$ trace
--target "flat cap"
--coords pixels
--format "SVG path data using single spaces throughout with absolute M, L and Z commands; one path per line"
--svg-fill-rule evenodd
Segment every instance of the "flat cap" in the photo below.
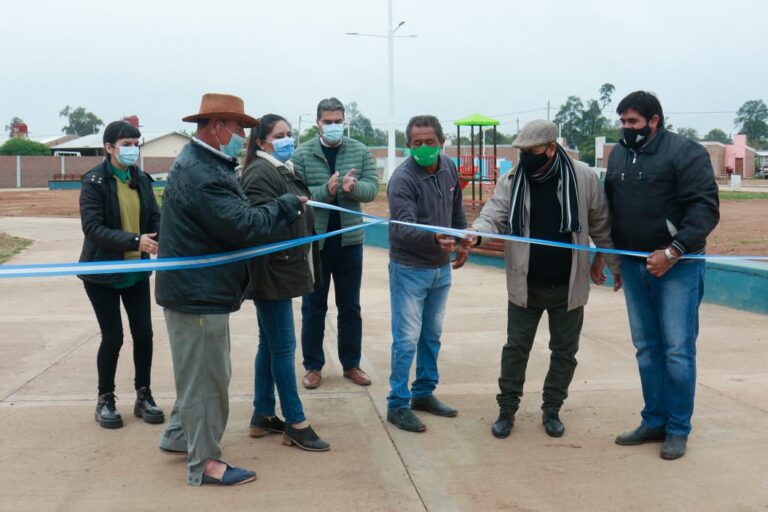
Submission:
M 513 147 L 522 148 L 529 148 L 542 145 L 546 145 L 556 141 L 558 136 L 558 128 L 556 124 L 550 121 L 541 119 L 532 121 L 526 124 L 518 134 L 513 143 Z

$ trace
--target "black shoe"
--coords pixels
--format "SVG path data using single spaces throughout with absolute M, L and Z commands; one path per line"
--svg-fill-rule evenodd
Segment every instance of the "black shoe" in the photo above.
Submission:
M 542 417 L 543 424 L 545 428 L 546 433 L 551 437 L 561 437 L 564 433 L 564 426 L 560 419 L 557 411 L 544 411 Z
M 439 400 L 433 395 L 430 395 L 426 397 L 411 398 L 411 409 L 414 410 L 425 411 L 439 416 L 448 417 L 455 417 L 459 412 L 455 409 L 450 407 Z
M 501 412 L 493 425 L 491 430 L 494 437 L 499 438 L 505 438 L 509 436 L 514 425 L 515 416 L 512 414 Z
M 159 424 L 164 422 L 164 412 L 156 404 L 153 398 L 151 391 L 148 387 L 143 387 L 138 389 L 137 390 L 137 396 L 134 408 L 134 416 L 143 418 L 145 422 L 152 424 Z
M 258 438 L 264 436 L 269 432 L 278 433 L 283 433 L 285 430 L 285 422 L 276 416 L 269 417 L 259 414 L 254 411 L 250 422 L 249 433 L 250 437 Z
M 655 428 L 647 427 L 641 424 L 639 427 L 634 430 L 623 433 L 617 436 L 615 440 L 616 444 L 626 446 L 637 445 L 649 442 L 657 442 L 665 440 L 666 435 L 665 430 L 660 428 Z
M 665 437 L 660 453 L 661 458 L 667 460 L 674 460 L 680 458 L 685 454 L 687 441 L 687 437 L 673 434 L 670 434 Z
M 318 452 L 328 451 L 331 447 L 328 443 L 319 438 L 310 425 L 303 429 L 296 429 L 289 425 L 285 425 L 282 441 L 284 445 L 289 446 L 295 445 L 304 450 Z
M 387 421 L 393 424 L 400 429 L 412 432 L 424 432 L 426 427 L 417 416 L 413 413 L 411 409 L 407 407 L 402 407 L 397 409 L 389 410 L 387 414 Z
M 106 393 L 99 396 L 95 413 L 95 419 L 101 427 L 113 429 L 123 427 L 123 421 L 121 416 L 117 410 L 115 402 L 116 398 L 114 393 Z

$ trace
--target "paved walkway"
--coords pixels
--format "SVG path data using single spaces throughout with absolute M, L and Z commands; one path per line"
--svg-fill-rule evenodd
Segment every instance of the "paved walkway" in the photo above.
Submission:
M 118 371 L 117 394 L 126 425 L 116 432 L 98 428 L 93 418 L 96 394 L 95 358 L 99 339 L 97 324 L 79 280 L 73 278 L 0 280 L 0 511 L 236 510 L 349 511 L 549 511 L 647 511 L 651 510 L 742 511 L 768 510 L 768 317 L 712 306 L 702 306 L 697 407 L 688 455 L 676 462 L 661 461 L 656 444 L 630 448 L 614 445 L 613 436 L 638 424 L 641 396 L 622 295 L 595 289 L 587 311 L 576 377 L 562 415 L 567 429 L 565 436 L 555 440 L 544 435 L 538 408 L 548 355 L 546 321 L 542 323 L 529 366 L 526 393 L 512 436 L 502 441 L 491 437 L 489 428 L 497 412 L 494 399 L 500 351 L 505 335 L 506 298 L 502 271 L 473 265 L 456 272 L 445 325 L 438 396 L 461 411 L 456 419 L 422 416 L 429 429 L 423 434 L 405 433 L 384 423 L 390 344 L 386 252 L 366 247 L 362 302 L 364 317 L 364 365 L 375 384 L 363 389 L 343 380 L 335 353 L 335 321 L 328 324 L 326 380 L 317 391 L 300 390 L 310 422 L 333 447 L 329 453 L 308 453 L 281 445 L 278 435 L 253 440 L 247 436 L 257 332 L 253 305 L 247 304 L 231 318 L 233 371 L 231 416 L 223 442 L 225 459 L 258 471 L 258 482 L 233 489 L 191 488 L 185 484 L 184 459 L 160 453 L 156 445 L 163 426 L 148 425 L 131 416 L 133 394 L 130 339 L 126 341 Z M 70 262 L 78 258 L 81 236 L 77 219 L 0 218 L 0 231 L 35 239 L 35 244 L 12 263 Z M 168 342 L 161 309 L 154 308 L 155 348 L 153 391 L 168 413 L 174 397 Z

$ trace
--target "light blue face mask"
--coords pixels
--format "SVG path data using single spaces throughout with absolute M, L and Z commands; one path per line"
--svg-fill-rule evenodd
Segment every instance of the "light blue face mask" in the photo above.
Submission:
M 237 134 L 230 131 L 231 137 L 230 141 L 225 145 L 220 145 L 220 151 L 231 158 L 235 159 L 239 156 L 242 149 L 245 143 L 245 139 Z
M 273 155 L 278 161 L 285 162 L 290 159 L 294 151 L 295 144 L 293 138 L 289 137 L 284 137 L 286 138 L 276 139 L 271 141 L 274 149 Z
M 322 130 L 323 138 L 329 143 L 333 144 L 337 143 L 341 141 L 343 136 L 344 128 L 343 124 L 340 123 L 336 124 L 332 124 L 322 125 Z
M 137 146 L 118 146 L 119 151 L 116 157 L 117 161 L 124 166 L 131 166 L 136 164 L 139 158 L 140 151 Z

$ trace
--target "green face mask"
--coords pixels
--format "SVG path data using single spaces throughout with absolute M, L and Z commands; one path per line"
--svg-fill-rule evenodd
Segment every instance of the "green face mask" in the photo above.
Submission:
M 428 146 L 424 145 L 419 147 L 410 149 L 411 154 L 418 165 L 422 167 L 430 167 L 436 163 L 441 150 L 441 146 Z

